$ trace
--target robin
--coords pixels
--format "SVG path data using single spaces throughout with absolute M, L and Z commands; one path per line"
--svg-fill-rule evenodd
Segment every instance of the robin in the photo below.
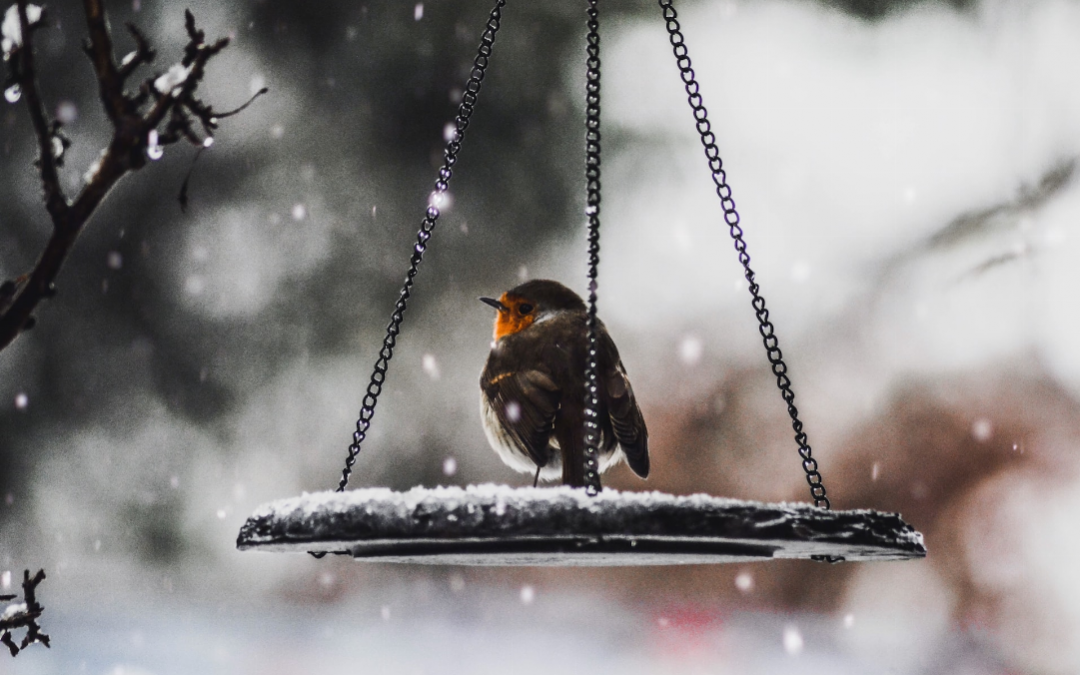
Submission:
M 492 348 L 480 380 L 482 421 L 488 440 L 501 459 L 510 467 L 527 474 L 535 471 L 534 486 L 541 477 L 552 481 L 561 474 L 564 485 L 584 487 L 585 409 L 585 377 L 587 342 L 587 307 L 576 293 L 554 280 L 532 280 L 506 292 L 498 299 L 483 297 L 479 299 L 497 310 Z M 649 475 L 648 437 L 647 429 L 616 346 L 602 323 L 597 324 L 600 440 L 598 461 L 601 472 L 625 458 L 631 469 L 643 479 Z

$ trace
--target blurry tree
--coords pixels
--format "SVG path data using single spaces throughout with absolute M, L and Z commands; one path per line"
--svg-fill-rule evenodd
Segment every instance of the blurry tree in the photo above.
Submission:
M 49 24 L 45 9 L 21 0 L 7 8 L 2 18 L 2 51 L 7 73 L 2 87 L 8 104 L 25 101 L 37 143 L 37 167 L 52 228 L 51 235 L 32 271 L 0 284 L 0 351 L 36 324 L 37 305 L 56 294 L 55 280 L 78 238 L 107 194 L 123 176 L 162 156 L 165 146 L 185 140 L 202 149 L 211 146 L 220 119 L 239 113 L 247 104 L 228 112 L 218 112 L 195 96 L 197 88 L 204 78 L 206 63 L 229 44 L 228 37 L 207 44 L 204 31 L 197 29 L 190 10 L 185 13 L 186 44 L 180 62 L 144 78 L 132 92 L 128 86 L 140 66 L 151 64 L 157 54 L 141 31 L 132 23 L 126 24 L 135 48 L 118 62 L 114 55 L 112 36 L 102 0 L 85 0 L 84 7 L 89 36 L 84 49 L 92 64 L 105 114 L 113 127 L 111 140 L 83 177 L 84 183 L 73 200 L 66 196 L 58 171 L 72 142 L 63 132 L 63 119 L 50 115 L 43 98 L 35 64 L 34 34 Z M 33 577 L 27 571 L 23 585 L 24 602 L 9 605 L 0 616 L 0 639 L 14 656 L 34 642 L 50 644 L 37 622 L 43 611 L 35 596 L 36 586 L 46 577 L 43 570 Z M 23 627 L 27 632 L 21 644 L 15 644 L 11 631 Z M 181 207 L 186 206 L 186 179 L 180 191 Z M 4 595 L 0 600 L 13 600 L 16 596 Z M 265 93 L 264 87 L 252 97 Z
M 187 10 L 185 23 L 188 39 L 180 62 L 143 80 L 134 93 L 125 89 L 141 65 L 152 63 L 156 53 L 134 23 L 127 23 L 135 48 L 117 63 L 102 0 L 84 0 L 89 36 L 85 50 L 93 65 L 102 104 L 114 130 L 111 141 L 84 176 L 85 184 L 73 201 L 66 197 L 57 171 L 71 142 L 62 131 L 63 120 L 51 118 L 43 101 L 35 68 L 33 41 L 35 32 L 47 24 L 44 9 L 21 0 L 6 11 L 3 22 L 3 57 L 7 67 L 4 96 L 11 104 L 24 97 L 38 144 L 37 166 L 40 172 L 45 204 L 54 230 L 33 271 L 0 285 L 0 350 L 6 347 L 23 331 L 31 329 L 37 321 L 32 314 L 42 300 L 56 295 L 55 277 L 98 206 L 121 177 L 163 156 L 163 147 L 184 140 L 200 147 L 210 147 L 219 120 L 242 110 L 220 113 L 194 96 L 204 76 L 207 62 L 229 44 L 228 37 L 207 44 L 204 32 L 196 28 L 193 15 Z M 181 193 L 181 205 L 186 205 L 186 182 Z M 203 134 L 201 138 L 194 125 L 197 121 Z

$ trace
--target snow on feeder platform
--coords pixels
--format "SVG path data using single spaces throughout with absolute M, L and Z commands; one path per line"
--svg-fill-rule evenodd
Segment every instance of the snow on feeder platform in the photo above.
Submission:
M 242 550 L 343 553 L 367 561 L 500 566 L 612 566 L 720 563 L 779 558 L 809 558 L 854 561 L 922 558 L 926 555 L 922 536 L 896 514 L 868 510 L 828 511 L 805 504 L 770 504 L 702 495 L 678 496 L 656 492 L 623 492 L 607 489 L 591 498 L 581 488 L 515 488 L 487 484 L 467 487 L 414 488 L 403 493 L 384 488 L 315 493 L 269 503 L 258 508 L 241 529 L 236 546 Z

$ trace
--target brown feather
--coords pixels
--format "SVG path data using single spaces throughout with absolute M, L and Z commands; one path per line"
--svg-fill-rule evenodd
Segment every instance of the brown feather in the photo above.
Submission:
M 587 317 L 585 305 L 576 294 L 555 281 L 531 281 L 504 294 L 499 301 L 516 313 L 531 307 L 531 315 L 514 319 L 514 332 L 498 331 L 508 320 L 501 312 L 496 323 L 498 336 L 481 377 L 482 404 L 489 441 L 509 465 L 524 471 L 531 466 L 542 467 L 541 477 L 554 478 L 561 467 L 564 484 L 583 486 L 584 418 L 585 395 L 584 376 L 587 345 Z M 646 425 L 614 343 L 602 322 L 598 326 L 599 348 L 598 358 L 600 390 L 600 450 L 602 470 L 625 456 L 633 472 L 644 478 L 649 474 L 648 437 Z

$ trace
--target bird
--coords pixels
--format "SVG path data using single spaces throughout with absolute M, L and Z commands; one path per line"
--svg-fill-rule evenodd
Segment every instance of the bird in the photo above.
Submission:
M 533 484 L 562 478 L 563 485 L 585 487 L 585 379 L 588 311 L 583 299 L 558 281 L 540 279 L 527 281 L 496 298 L 478 298 L 498 311 L 494 323 L 494 340 L 480 379 L 481 418 L 487 440 L 504 463 L 517 471 L 535 474 Z M 650 470 L 647 427 L 618 351 L 603 322 L 597 322 L 600 442 L 598 458 L 600 473 L 624 459 L 637 476 L 646 479 Z

